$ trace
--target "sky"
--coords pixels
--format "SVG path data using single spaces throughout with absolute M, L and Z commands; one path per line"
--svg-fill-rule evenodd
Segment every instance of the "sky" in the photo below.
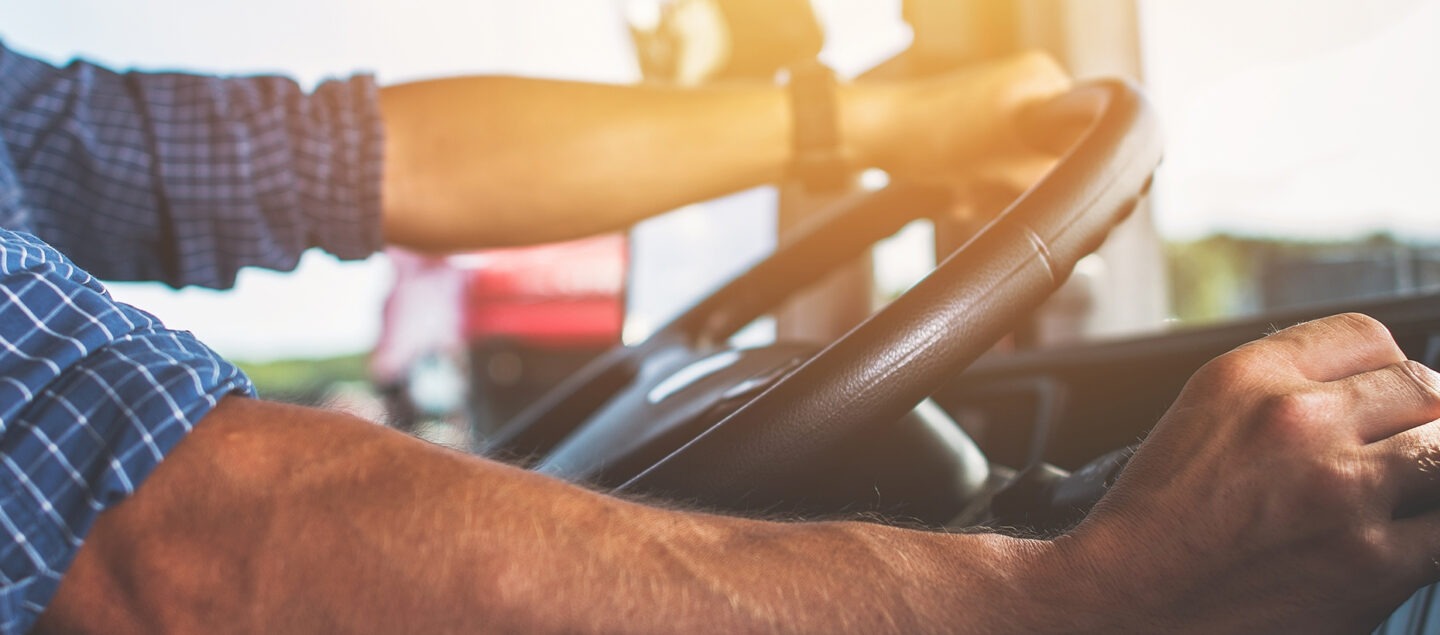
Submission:
M 1440 241 L 1436 204 L 1440 196 L 1440 48 L 1440 0 L 1383 0 L 1367 2 L 1300 0 L 1143 0 L 1141 7 L 1146 80 L 1165 127 L 1166 157 L 1157 184 L 1157 224 L 1172 239 L 1194 238 L 1218 231 L 1265 236 L 1280 235 L 1321 240 L 1350 238 L 1382 230 L 1413 240 Z
M 1432 202 L 1439 200 L 1440 146 L 1440 0 L 1140 0 L 1145 78 L 1166 132 L 1167 156 L 1156 190 L 1157 224 L 1167 237 L 1183 239 L 1219 232 L 1343 239 L 1382 229 L 1413 238 L 1440 240 Z M 78 54 L 112 66 L 236 73 L 281 72 L 307 83 L 364 69 L 389 82 L 462 73 L 503 73 L 616 82 L 632 81 L 637 74 L 623 28 L 623 8 L 646 0 L 244 0 L 0 0 L 0 36 L 11 46 L 60 63 Z M 344 265 L 324 254 L 309 253 L 296 274 L 246 270 L 235 291 L 173 291 L 152 285 L 115 285 L 116 296 L 160 315 L 170 326 L 194 331 L 224 355 L 251 360 L 361 352 L 372 346 L 379 329 L 379 308 L 391 276 L 383 257 Z M 832 38 L 826 58 L 848 75 L 905 45 L 908 33 L 898 19 L 898 0 L 816 0 Z M 696 247 L 659 238 L 660 248 L 698 253 L 709 236 L 690 210 L 640 228 L 639 259 L 658 236 L 694 235 Z M 689 297 L 645 287 L 640 296 L 661 297 L 663 306 L 642 316 L 651 322 Z M 652 249 L 651 261 L 672 258 Z

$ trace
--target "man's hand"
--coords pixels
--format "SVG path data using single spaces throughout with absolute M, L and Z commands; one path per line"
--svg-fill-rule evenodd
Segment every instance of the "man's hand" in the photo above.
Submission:
M 1263 632 L 1365 632 L 1419 587 L 1440 577 L 1440 520 L 1432 505 L 1440 496 L 1440 391 L 1438 374 L 1405 357 L 1383 325 L 1368 317 L 1351 314 L 1301 324 L 1242 347 L 1209 363 L 1195 374 L 1111 491 L 1084 524 L 1057 545 L 1080 557 L 1096 578 L 1092 591 L 1098 598 L 1127 598 L 1123 615 L 1098 616 L 1144 631 Z
M 969 66 L 940 76 L 890 84 L 858 83 L 847 88 L 845 137 L 857 144 L 853 152 L 900 180 L 942 185 L 957 193 L 952 215 L 959 227 L 980 228 L 1055 165 L 1057 151 L 1071 146 L 1078 131 L 1061 127 L 1043 130 L 1023 129 L 1036 123 L 1021 116 L 1029 107 L 1055 98 L 1072 88 L 1071 78 L 1049 55 L 1034 51 Z
M 1053 164 L 1056 156 L 1034 144 L 1035 140 L 1022 134 L 1020 113 L 1025 107 L 1057 97 L 1071 88 L 1071 79 L 1052 57 L 1040 52 L 1030 52 L 970 66 L 931 78 L 875 86 L 861 82 L 850 86 L 846 104 L 847 136 L 857 144 L 856 152 L 870 163 L 903 180 L 951 184 L 1000 183 L 1021 191 Z M 1050 147 L 1066 147 L 1069 140 L 1059 140 Z

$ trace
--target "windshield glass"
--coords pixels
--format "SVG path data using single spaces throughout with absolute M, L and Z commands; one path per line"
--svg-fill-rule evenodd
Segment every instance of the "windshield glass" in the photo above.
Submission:
M 1440 141 L 1440 68 L 1440 3 L 1434 0 L 1357 3 L 1330 1 L 1253 3 L 1231 0 L 1179 3 L 1148 0 L 1141 3 L 1141 35 L 1145 85 L 1163 120 L 1167 151 L 1151 201 L 1156 225 L 1165 243 L 1170 272 L 1173 317 L 1182 322 L 1207 321 L 1289 307 L 1411 292 L 1440 285 L 1440 227 L 1434 207 L 1440 198 L 1440 160 L 1433 150 Z

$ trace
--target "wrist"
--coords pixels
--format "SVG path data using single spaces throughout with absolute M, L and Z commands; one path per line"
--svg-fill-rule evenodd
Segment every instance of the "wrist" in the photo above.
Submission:
M 994 548 L 1001 553 L 1002 570 L 994 579 L 1000 582 L 998 591 L 1004 595 L 992 605 L 998 610 L 985 611 L 991 620 L 983 624 L 980 632 L 1075 633 L 1105 633 L 1121 631 L 1128 624 L 1133 625 L 1123 604 L 1133 599 L 1112 585 L 1110 574 L 1113 569 L 1090 555 L 1082 544 L 1067 535 L 1053 540 L 1025 539 L 994 535 Z

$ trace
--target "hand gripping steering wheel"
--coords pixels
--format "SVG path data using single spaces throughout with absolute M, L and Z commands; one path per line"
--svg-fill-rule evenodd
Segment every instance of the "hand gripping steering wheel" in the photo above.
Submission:
M 1100 246 L 1110 230 L 1128 215 L 1148 186 L 1161 154 L 1157 124 L 1143 97 L 1127 82 L 1110 80 L 1084 84 L 1023 116 L 1029 129 L 1052 130 L 1081 123 L 1085 130 L 1050 172 L 914 287 L 822 351 L 790 344 L 741 351 L 726 347 L 726 338 L 800 289 L 914 219 L 945 214 L 949 196 L 935 189 L 896 184 L 837 207 L 769 257 L 691 308 L 640 345 L 615 349 L 600 357 L 521 414 L 487 446 L 486 452 L 529 458 L 541 472 L 730 509 L 764 509 L 806 496 L 838 453 L 857 439 L 876 438 L 979 356 L 1062 283 L 1078 260 Z

